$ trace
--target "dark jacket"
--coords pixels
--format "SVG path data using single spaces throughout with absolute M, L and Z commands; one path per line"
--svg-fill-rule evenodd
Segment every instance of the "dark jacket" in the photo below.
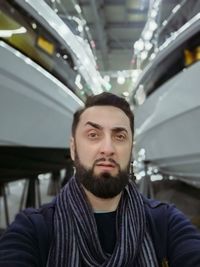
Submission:
M 172 205 L 165 204 L 157 201 L 144 199 L 145 208 L 149 230 L 152 237 L 159 263 L 161 267 L 200 267 L 200 235 L 197 230 L 181 212 Z M 10 226 L 0 239 L 0 267 L 45 267 L 53 234 L 53 217 L 55 206 L 55 201 L 37 210 L 31 208 L 27 209 L 16 216 L 15 220 Z

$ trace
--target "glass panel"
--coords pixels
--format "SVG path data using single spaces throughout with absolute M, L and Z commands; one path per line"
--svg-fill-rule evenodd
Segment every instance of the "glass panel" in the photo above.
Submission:
M 75 80 L 78 74 L 74 65 L 73 59 L 67 49 L 60 44 L 58 42 L 52 35 L 50 32 L 37 22 L 30 15 L 25 13 L 23 9 L 15 4 L 11 1 L 0 0 L 0 39 L 7 43 L 31 59 L 44 68 L 62 82 L 82 99 L 84 100 L 85 96 L 81 92 L 85 90 L 80 90 L 75 83 Z M 84 87 L 86 85 L 85 81 L 81 81 Z

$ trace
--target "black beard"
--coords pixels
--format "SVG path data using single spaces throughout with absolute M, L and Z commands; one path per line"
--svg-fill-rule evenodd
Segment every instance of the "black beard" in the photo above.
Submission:
M 94 168 L 97 162 L 100 161 L 105 161 L 105 159 L 103 158 L 96 160 L 93 165 L 91 169 L 87 169 L 82 165 L 76 151 L 75 155 L 75 159 L 74 164 L 76 168 L 76 172 L 75 177 L 85 188 L 96 196 L 100 198 L 109 199 L 107 198 L 112 198 L 116 196 L 121 192 L 122 192 L 125 187 L 128 183 L 129 180 L 128 167 L 124 170 L 121 170 L 120 166 L 112 159 L 107 160 L 113 163 L 114 163 L 118 166 L 119 172 L 117 175 L 113 176 L 108 172 L 104 172 L 98 175 L 94 175 Z

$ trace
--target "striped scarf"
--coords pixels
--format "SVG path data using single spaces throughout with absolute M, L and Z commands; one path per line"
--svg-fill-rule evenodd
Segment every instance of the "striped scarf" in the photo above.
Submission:
M 117 239 L 113 254 L 104 253 L 100 244 L 95 218 L 90 204 L 86 201 L 86 196 L 80 184 L 73 177 L 57 197 L 54 218 L 54 237 L 51 246 L 48 258 L 47 267 L 71 267 L 88 266 L 95 267 L 99 266 L 104 267 L 129 267 L 133 266 L 138 267 L 158 267 L 155 251 L 149 234 L 146 227 L 146 222 L 143 201 L 133 182 L 130 182 L 126 187 L 121 198 L 117 211 Z

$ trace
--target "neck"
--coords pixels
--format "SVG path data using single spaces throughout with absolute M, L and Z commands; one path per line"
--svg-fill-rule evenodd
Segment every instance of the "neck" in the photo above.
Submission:
M 97 197 L 85 188 L 83 186 L 83 188 L 90 203 L 94 211 L 99 212 L 111 212 L 116 210 L 118 206 L 121 197 L 121 193 L 116 196 L 112 198 L 106 199 Z

